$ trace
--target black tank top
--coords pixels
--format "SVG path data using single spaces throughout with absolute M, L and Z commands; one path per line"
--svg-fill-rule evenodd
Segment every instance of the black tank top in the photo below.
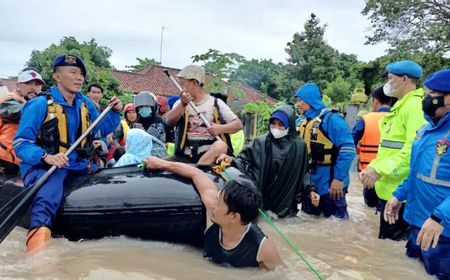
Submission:
M 255 267 L 259 266 L 259 262 L 257 258 L 258 253 L 263 241 L 266 237 L 262 231 L 257 226 L 250 223 L 246 231 L 238 244 L 234 248 L 226 249 L 221 244 L 222 235 L 219 224 L 214 224 L 205 232 L 204 243 L 204 257 L 218 264 L 225 265 L 230 265 L 236 267 Z

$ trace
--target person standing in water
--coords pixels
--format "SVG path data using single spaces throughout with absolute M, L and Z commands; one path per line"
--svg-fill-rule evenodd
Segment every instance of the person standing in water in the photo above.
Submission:
M 230 265 L 234 267 L 256 267 L 261 266 L 271 270 L 286 267 L 272 241 L 268 239 L 258 226 L 252 223 L 258 215 L 258 209 L 261 204 L 261 196 L 251 181 L 243 179 L 227 181 L 223 189 L 219 191 L 213 181 L 206 176 L 200 169 L 188 164 L 163 160 L 155 157 L 151 157 L 143 161 L 149 170 L 166 170 L 178 175 L 192 180 L 199 193 L 206 210 L 206 226 L 204 242 L 204 257 L 215 263 L 223 265 Z

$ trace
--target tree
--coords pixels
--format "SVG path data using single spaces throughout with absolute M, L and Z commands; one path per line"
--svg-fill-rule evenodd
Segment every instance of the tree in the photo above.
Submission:
M 313 14 L 311 14 L 311 18 L 304 25 L 305 31 L 299 33 L 295 33 L 292 41 L 287 44 L 287 48 L 284 50 L 289 54 L 287 69 L 288 78 L 297 80 L 301 82 L 315 82 L 322 88 L 326 87 L 326 83 L 332 81 L 337 77 L 339 73 L 336 62 L 336 56 L 337 52 L 325 42 L 324 37 L 326 26 L 320 27 L 320 20 Z
M 224 92 L 229 85 L 231 87 L 234 94 L 243 94 L 237 85 L 227 84 L 223 83 L 229 81 L 232 74 L 240 64 L 244 61 L 244 57 L 236 53 L 221 53 L 220 51 L 213 49 L 209 49 L 207 53 L 192 56 L 193 62 L 203 62 L 204 64 L 205 71 L 210 75 L 205 86 L 205 91 L 216 92 Z
M 280 93 L 276 90 L 278 89 L 277 80 L 282 74 L 282 65 L 273 63 L 271 59 L 270 60 L 262 59 L 261 60 L 253 59 L 248 61 L 246 60 L 240 64 L 238 68 L 230 75 L 230 80 L 234 82 L 240 83 L 254 88 L 272 97 L 277 99 L 281 98 Z
M 138 60 L 138 64 L 129 66 L 124 66 L 129 69 L 130 69 L 131 72 L 137 72 L 149 66 L 156 65 L 160 65 L 160 63 L 154 59 L 152 57 L 151 59 L 147 58 L 142 59 L 140 58 L 135 58 Z
M 387 56 L 391 61 L 402 60 L 412 60 L 416 62 L 423 67 L 425 77 L 434 72 L 441 69 L 450 67 L 450 59 L 445 57 L 442 51 L 430 49 L 426 51 L 416 50 L 412 50 L 409 48 L 411 40 L 405 40 L 398 43 L 395 48 L 389 49 Z
M 85 93 L 87 90 L 87 86 L 92 83 L 100 83 L 105 90 L 105 97 L 101 102 L 106 102 L 110 97 L 115 95 L 124 100 L 128 100 L 127 93 L 120 90 L 119 87 L 120 83 L 112 74 L 112 69 L 108 58 L 112 55 L 112 50 L 106 47 L 98 45 L 94 38 L 87 42 L 80 43 L 73 37 L 64 37 L 57 46 L 55 43 L 42 51 L 38 50 L 33 50 L 29 60 L 27 66 L 36 68 L 41 74 L 47 85 L 52 85 L 53 63 L 56 57 L 62 54 L 67 54 L 72 53 L 81 57 L 87 69 L 87 74 L 83 89 Z
M 338 77 L 335 81 L 329 82 L 328 82 L 324 91 L 323 90 L 324 95 L 328 96 L 331 100 L 333 104 L 347 101 L 350 99 L 352 91 L 351 88 L 351 84 L 347 81 L 342 78 L 343 77 Z
M 347 80 L 354 85 L 358 83 L 359 83 L 359 77 L 356 76 L 356 71 L 355 67 L 360 63 L 357 58 L 357 56 L 353 54 L 337 53 L 336 56 L 335 60 L 336 62 L 336 66 L 338 70 L 339 76 Z
M 209 49 L 206 53 L 192 56 L 193 62 L 204 62 L 204 67 L 207 72 L 211 74 L 220 79 L 228 79 L 235 70 L 245 59 L 244 57 L 236 53 L 223 53 L 215 49 Z
M 361 14 L 368 15 L 375 33 L 371 36 L 367 37 L 367 44 L 375 44 L 384 41 L 395 47 L 404 40 L 408 40 L 408 47 L 412 50 L 432 50 L 445 52 L 450 50 L 450 34 L 449 30 L 450 22 L 450 6 L 448 0 L 400 0 L 396 1 L 384 0 L 366 0 L 366 5 Z

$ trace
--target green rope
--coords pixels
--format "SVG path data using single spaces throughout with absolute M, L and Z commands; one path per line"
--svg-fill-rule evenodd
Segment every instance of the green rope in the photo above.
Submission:
M 286 242 L 294 251 L 307 265 L 310 269 L 310 270 L 314 272 L 318 278 L 318 279 L 322 280 L 325 279 L 321 276 L 319 271 L 315 268 L 313 264 L 308 261 L 307 259 L 298 249 L 289 239 L 271 220 L 264 212 L 262 209 L 258 208 L 258 209 L 260 213 L 265 219 L 282 237 Z
M 316 275 L 318 279 L 322 280 L 324 279 L 321 275 L 319 271 L 316 269 L 312 263 L 308 261 L 308 260 L 298 249 L 289 239 L 271 220 L 265 213 L 262 209 L 258 208 L 259 212 L 264 218 L 281 236 L 285 241 L 301 259 L 305 262 L 312 272 Z M 228 179 L 229 180 L 233 178 L 223 169 L 222 171 Z

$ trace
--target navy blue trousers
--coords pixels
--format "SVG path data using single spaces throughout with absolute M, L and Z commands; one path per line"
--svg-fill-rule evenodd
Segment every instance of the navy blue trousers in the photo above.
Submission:
M 429 274 L 438 276 L 436 277 L 442 280 L 446 279 L 446 280 L 450 279 L 450 237 L 440 236 L 439 241 L 435 249 L 430 246 L 430 247 L 427 251 L 423 251 L 420 246 L 416 245 L 416 241 L 420 228 L 412 225 L 411 230 L 408 242 L 406 246 L 406 256 L 413 258 L 420 258 L 424 264 L 426 270 Z
M 43 226 L 52 227 L 54 219 L 62 201 L 64 188 L 64 183 L 69 176 L 86 174 L 86 171 L 75 171 L 57 168 L 38 191 L 31 207 L 31 222 L 30 227 L 31 229 Z M 48 170 L 41 168 L 35 168 L 30 170 L 24 179 L 24 184 L 27 189 L 39 180 Z
M 346 194 L 347 190 L 345 188 L 343 198 L 334 200 L 329 197 L 329 194 L 321 195 L 320 198 L 320 202 L 318 208 L 312 205 L 309 197 L 308 196 L 302 204 L 302 211 L 309 214 L 315 215 L 319 215 L 323 213 L 325 217 L 334 216 L 345 220 L 349 219 L 349 215 L 347 209 Z

